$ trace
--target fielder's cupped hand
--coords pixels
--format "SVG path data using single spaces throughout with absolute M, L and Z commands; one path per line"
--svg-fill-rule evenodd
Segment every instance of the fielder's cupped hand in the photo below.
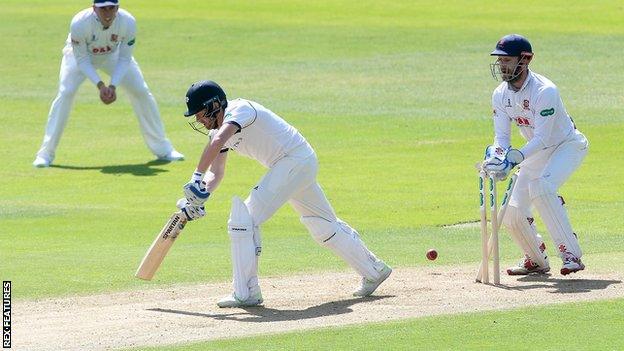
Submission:
M 185 197 L 188 201 L 190 205 L 197 206 L 203 206 L 210 194 L 207 190 L 205 186 L 206 183 L 200 180 L 193 180 L 184 185 L 183 189 Z
M 107 87 L 106 86 L 102 86 L 99 91 L 100 91 L 100 97 L 101 101 L 105 104 L 110 104 L 116 100 L 116 88 L 112 85 Z

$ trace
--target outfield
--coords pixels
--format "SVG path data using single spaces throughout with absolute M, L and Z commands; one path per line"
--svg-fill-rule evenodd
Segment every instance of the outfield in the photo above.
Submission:
M 618 152 L 623 128 L 621 82 L 624 72 L 619 53 L 624 51 L 624 10 L 618 1 L 573 2 L 561 1 L 512 3 L 452 1 L 441 7 L 428 2 L 398 1 L 387 3 L 368 1 L 317 2 L 291 1 L 217 2 L 122 0 L 122 6 L 136 16 L 139 29 L 135 56 L 160 107 L 169 138 L 188 160 L 169 164 L 155 162 L 141 140 L 136 120 L 123 91 L 114 105 L 103 106 L 89 82 L 82 85 L 52 169 L 34 169 L 30 166 L 41 140 L 49 106 L 56 92 L 61 51 L 72 15 L 81 9 L 74 1 L 4 0 L 0 17 L 4 51 L 0 57 L 0 138 L 2 142 L 0 204 L 0 278 L 12 281 L 15 305 L 42 298 L 49 299 L 210 283 L 221 284 L 230 280 L 229 240 L 225 228 L 232 195 L 245 196 L 264 171 L 259 165 L 231 154 L 226 177 L 207 205 L 207 217 L 188 226 L 151 284 L 136 280 L 131 276 L 150 242 L 170 214 L 204 146 L 205 138 L 191 130 L 183 118 L 185 89 L 194 81 L 209 78 L 221 83 L 231 97 L 252 98 L 277 112 L 300 130 L 317 150 L 321 166 L 319 180 L 339 215 L 358 229 L 369 246 L 392 266 L 406 269 L 457 266 L 476 267 L 480 253 L 478 227 L 443 227 L 478 220 L 476 175 L 473 166 L 492 137 L 490 96 L 497 83 L 489 75 L 490 52 L 500 36 L 514 31 L 529 37 L 536 53 L 531 68 L 551 78 L 559 87 L 566 107 L 590 142 L 590 151 L 583 165 L 561 190 L 582 246 L 587 270 L 568 279 L 583 279 L 584 274 L 618 275 L 624 263 L 622 155 Z M 162 346 L 169 350 L 246 349 L 537 349 L 526 341 L 539 339 L 541 349 L 557 349 L 565 346 L 599 350 L 624 348 L 623 323 L 615 312 L 624 309 L 623 296 L 606 300 L 416 318 L 406 320 L 216 341 L 185 346 Z M 263 227 L 264 246 L 260 278 L 347 272 L 347 267 L 310 238 L 291 208 L 285 207 Z M 506 234 L 501 243 L 503 267 L 516 262 L 519 253 Z M 423 252 L 434 246 L 441 256 L 433 263 L 427 261 Z M 521 143 L 514 128 L 514 142 Z M 12 340 L 17 350 L 21 340 Z

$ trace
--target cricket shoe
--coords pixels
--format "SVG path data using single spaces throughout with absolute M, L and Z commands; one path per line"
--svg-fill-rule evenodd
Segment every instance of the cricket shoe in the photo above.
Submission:
M 381 262 L 382 266 L 379 270 L 380 276 L 377 280 L 371 280 L 364 277 L 363 276 L 360 288 L 353 293 L 353 296 L 360 297 L 365 297 L 370 295 L 376 290 L 378 286 L 382 283 L 389 277 L 392 272 L 392 268 L 385 264 L 386 263 Z
M 166 155 L 162 156 L 158 156 L 159 161 L 160 160 L 172 162 L 175 161 L 181 161 L 185 159 L 184 155 L 179 152 L 175 150 L 173 150 Z
M 573 257 L 569 257 L 569 258 L 564 259 L 563 265 L 560 271 L 561 275 L 567 275 L 571 273 L 574 273 L 579 271 L 584 270 L 585 266 L 581 261 L 580 258 Z
M 251 307 L 260 305 L 264 302 L 260 291 L 258 288 L 257 292 L 251 294 L 247 299 L 243 300 L 239 299 L 233 292 L 231 295 L 225 297 L 217 302 L 217 306 L 221 308 Z
M 516 266 L 510 267 L 506 270 L 508 275 L 518 275 L 541 274 L 547 274 L 550 270 L 549 264 L 545 267 L 540 266 L 527 257 L 526 257 Z
M 50 166 L 51 162 L 52 161 L 48 158 L 41 156 L 37 155 L 35 159 L 32 164 L 34 167 L 41 168 L 45 168 Z

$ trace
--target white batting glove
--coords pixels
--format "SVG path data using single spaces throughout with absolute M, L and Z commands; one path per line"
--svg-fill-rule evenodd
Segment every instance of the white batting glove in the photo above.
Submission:
M 192 177 L 190 182 L 184 185 L 183 190 L 185 197 L 190 205 L 197 206 L 202 206 L 207 200 L 210 194 L 206 188 L 206 183 L 202 181 L 203 173 L 195 172 Z
M 195 220 L 204 217 L 206 213 L 205 210 L 204 206 L 193 206 L 189 205 L 181 209 L 181 210 L 186 216 L 189 221 Z
M 179 209 L 181 209 L 189 205 L 189 204 L 186 198 L 180 198 L 176 203 L 176 207 Z

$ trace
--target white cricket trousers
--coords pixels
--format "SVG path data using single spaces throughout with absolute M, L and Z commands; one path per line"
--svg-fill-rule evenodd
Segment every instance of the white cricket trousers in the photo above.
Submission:
M 233 258 L 233 282 L 235 294 L 240 298 L 244 299 L 259 288 L 258 275 L 258 258 L 261 248 L 261 231 L 260 226 L 266 221 L 282 206 L 289 201 L 294 208 L 302 216 L 317 216 L 332 222 L 336 221 L 336 215 L 316 180 L 318 168 L 318 162 L 316 156 L 310 146 L 306 143 L 292 151 L 286 156 L 276 162 L 261 179 L 244 202 L 252 218 L 254 229 L 254 244 L 256 252 L 255 256 L 249 251 L 254 249 L 247 246 L 247 250 L 243 250 L 240 244 L 234 249 L 234 241 L 232 241 Z
M 560 251 L 562 258 L 566 252 L 572 253 L 575 257 L 580 258 L 582 254 L 577 238 L 573 231 L 566 211 L 561 202 L 556 198 L 558 190 L 564 183 L 581 164 L 588 151 L 588 142 L 583 134 L 575 130 L 573 135 L 566 141 L 555 147 L 543 150 L 521 163 L 516 184 L 508 206 L 518 208 L 518 213 L 524 215 L 524 220 L 532 216 L 532 208 L 536 207 L 555 244 Z
M 318 165 L 317 157 L 311 147 L 306 142 L 273 164 L 244 202 L 253 223 L 253 238 L 245 238 L 236 232 L 230 231 L 232 242 L 233 274 L 234 293 L 237 297 L 244 300 L 259 290 L 258 273 L 258 256 L 261 249 L 260 226 L 267 220 L 285 203 L 289 202 L 300 215 L 301 220 L 315 240 L 321 245 L 327 247 L 340 257 L 366 279 L 378 279 L 381 274 L 379 270 L 385 266 L 373 253 L 369 251 L 361 240 L 358 233 L 346 223 L 338 219 L 316 180 Z
M 139 122 L 144 141 L 152 153 L 158 157 L 166 156 L 174 149 L 166 137 L 164 128 L 156 102 L 147 85 L 136 61 L 132 58 L 126 74 L 120 83 L 121 88 L 127 93 Z M 70 113 L 76 92 L 86 77 L 77 65 L 75 58 L 71 49 L 65 48 L 63 54 L 59 77 L 59 91 L 51 106 L 41 148 L 36 155 L 50 160 L 54 159 L 55 153 Z M 111 75 L 117 63 L 117 55 L 112 55 L 100 63 L 94 62 L 94 67 Z M 93 93 L 99 95 L 95 88 Z
M 292 151 L 288 155 L 276 162 L 262 178 L 245 201 L 247 207 L 253 219 L 255 226 L 259 226 L 266 221 L 281 207 L 288 201 L 300 216 L 317 216 L 332 222 L 337 219 L 334 211 L 316 180 L 318 169 L 318 161 L 316 155 L 306 143 Z

